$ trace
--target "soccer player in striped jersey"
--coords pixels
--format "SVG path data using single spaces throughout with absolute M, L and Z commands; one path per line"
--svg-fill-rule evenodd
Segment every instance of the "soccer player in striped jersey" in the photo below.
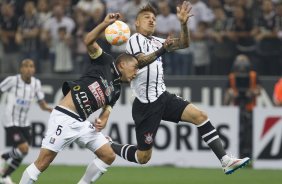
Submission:
M 20 74 L 8 77 L 3 80 L 0 84 L 0 92 L 7 92 L 7 100 L 5 106 L 6 110 L 1 118 L 3 125 L 4 125 L 8 140 L 13 146 L 12 150 L 8 152 L 4 153 L 0 156 L 0 160 L 1 164 L 0 173 L 2 176 L 1 180 L 7 184 L 13 183 L 9 176 L 17 169 L 28 152 L 31 135 L 30 132 L 30 124 L 27 117 L 32 101 L 36 100 L 42 110 L 51 112 L 52 108 L 50 108 L 44 99 L 44 93 L 42 92 L 40 80 L 34 77 L 35 69 L 34 62 L 30 59 L 24 59 L 20 65 Z
M 126 50 L 128 53 L 136 56 L 139 63 L 139 70 L 135 79 L 131 83 L 131 87 L 136 97 L 133 103 L 132 115 L 135 122 L 135 128 L 137 140 L 137 146 L 131 145 L 123 145 L 112 142 L 112 147 L 116 154 L 129 161 L 142 164 L 147 163 L 151 157 L 154 140 L 161 120 L 170 121 L 176 123 L 180 121 L 192 123 L 197 126 L 199 133 L 221 162 L 225 174 L 230 174 L 239 168 L 247 164 L 251 160 L 247 157 L 243 159 L 234 158 L 227 155 L 220 140 L 218 133 L 208 118 L 206 113 L 197 108 L 195 105 L 177 96 L 166 91 L 166 87 L 163 78 L 162 55 L 167 52 L 188 47 L 190 42 L 187 21 L 192 16 L 190 12 L 192 8 L 190 2 L 184 1 L 181 5 L 177 7 L 177 16 L 180 22 L 181 30 L 179 38 L 170 38 L 174 41 L 171 46 L 166 48 L 166 43 L 163 39 L 153 36 L 156 25 L 156 13 L 153 7 L 148 4 L 138 12 L 135 24 L 137 32 L 131 36 L 127 44 Z

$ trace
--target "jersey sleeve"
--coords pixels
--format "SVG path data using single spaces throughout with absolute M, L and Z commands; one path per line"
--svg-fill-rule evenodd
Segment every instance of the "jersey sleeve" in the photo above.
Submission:
M 15 86 L 15 82 L 14 77 L 11 76 L 6 78 L 0 83 L 0 90 L 1 92 L 5 92 L 9 90 L 14 84 Z
M 114 60 L 114 58 L 109 54 L 105 52 L 102 52 L 99 57 L 95 58 L 96 59 L 91 58 L 91 62 L 93 62 L 99 65 L 107 65 L 111 64 Z
M 35 96 L 37 101 L 43 100 L 45 97 L 44 93 L 43 93 L 41 84 L 40 80 L 36 79 L 36 90 L 35 88 L 36 92 L 35 90 L 36 95 Z
M 133 35 L 132 35 L 127 43 L 126 48 L 126 52 L 133 55 L 137 55 L 141 53 L 146 53 L 144 49 L 144 47 L 146 43 L 144 36 L 143 36 L 139 34 L 135 34 Z
M 113 108 L 120 96 L 120 91 L 117 91 L 110 102 L 109 105 Z

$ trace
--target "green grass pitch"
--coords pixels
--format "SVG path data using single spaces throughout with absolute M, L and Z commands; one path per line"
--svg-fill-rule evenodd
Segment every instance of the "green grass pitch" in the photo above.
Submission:
M 113 167 L 109 169 L 107 173 L 100 178 L 97 184 L 281 184 L 282 180 L 282 170 L 255 170 L 248 168 L 244 168 L 237 171 L 231 175 L 224 175 L 221 168 L 215 169 L 181 168 L 169 167 L 165 166 L 161 167 L 141 167 Z M 37 183 L 40 184 L 76 184 L 82 175 L 86 167 L 78 166 L 50 166 L 40 177 Z M 12 175 L 12 179 L 17 183 L 19 182 L 22 172 L 26 166 L 22 166 Z

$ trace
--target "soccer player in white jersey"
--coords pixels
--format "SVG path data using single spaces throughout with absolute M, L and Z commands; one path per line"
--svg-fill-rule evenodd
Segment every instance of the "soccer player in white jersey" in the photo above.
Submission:
M 14 182 L 11 181 L 10 175 L 17 169 L 28 152 L 31 135 L 30 132 L 30 124 L 28 120 L 27 115 L 31 105 L 32 101 L 36 100 L 42 110 L 51 112 L 52 109 L 49 107 L 44 99 L 44 93 L 42 92 L 40 80 L 34 77 L 35 69 L 34 62 L 30 59 L 25 59 L 21 62 L 20 69 L 20 74 L 8 77 L 3 80 L 0 84 L 0 92 L 7 92 L 7 100 L 5 106 L 6 111 L 2 114 L 5 114 L 1 118 L 2 124 L 4 125 L 8 140 L 13 147 L 9 152 L 3 153 L 0 157 L 1 166 L 0 171 L 1 176 L 0 183 L 2 182 L 6 184 L 10 184 Z
M 151 157 L 154 140 L 161 120 L 170 121 L 176 123 L 180 121 L 191 123 L 197 126 L 199 133 L 220 161 L 225 174 L 230 174 L 239 168 L 244 166 L 249 162 L 250 158 L 239 159 L 228 156 L 224 149 L 218 134 L 216 130 L 208 118 L 206 114 L 191 103 L 177 96 L 166 91 L 166 87 L 163 78 L 162 55 L 167 52 L 187 47 L 189 46 L 189 32 L 187 22 L 191 16 L 190 11 L 193 8 L 189 2 L 185 1 L 181 5 L 177 7 L 177 16 L 180 22 L 181 30 L 179 38 L 175 38 L 172 46 L 167 49 L 164 44 L 164 39 L 152 36 L 155 30 L 156 24 L 156 13 L 153 7 L 148 4 L 138 12 L 135 24 L 137 32 L 131 36 L 127 44 L 126 51 L 136 56 L 138 60 L 140 69 L 137 74 L 136 78 L 131 83 L 131 87 L 136 97 L 133 103 L 132 115 L 135 122 L 135 128 L 137 140 L 137 146 L 133 145 L 112 143 L 112 147 L 116 154 L 129 161 L 142 164 L 147 163 Z M 144 66 L 149 63 L 151 65 Z

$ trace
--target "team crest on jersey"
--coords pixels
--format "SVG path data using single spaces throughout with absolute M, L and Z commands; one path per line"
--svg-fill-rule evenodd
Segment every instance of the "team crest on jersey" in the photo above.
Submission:
M 162 43 L 160 41 L 153 39 L 152 41 L 152 45 L 158 48 L 162 47 Z
M 145 138 L 145 143 L 150 144 L 153 142 L 153 133 L 146 133 L 144 134 Z
M 20 135 L 18 134 L 14 134 L 13 137 L 14 141 L 17 142 L 20 140 Z
M 51 137 L 49 141 L 49 143 L 54 144 L 56 139 L 52 137 Z

